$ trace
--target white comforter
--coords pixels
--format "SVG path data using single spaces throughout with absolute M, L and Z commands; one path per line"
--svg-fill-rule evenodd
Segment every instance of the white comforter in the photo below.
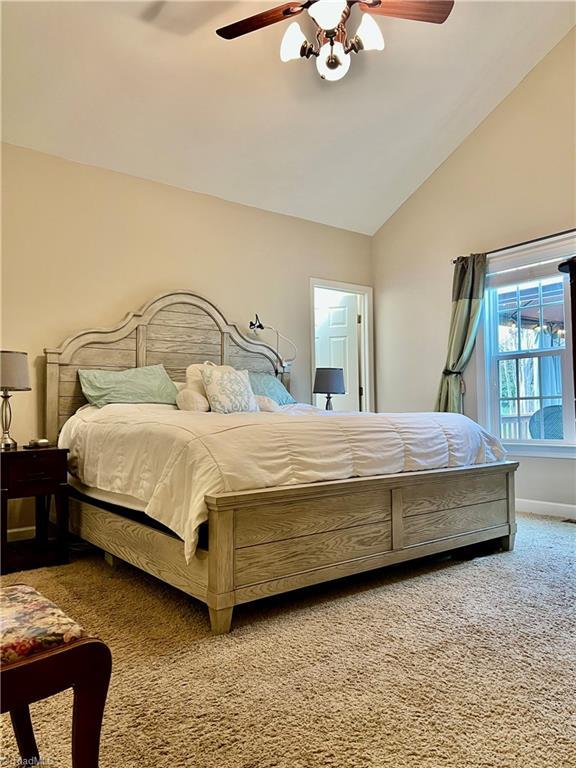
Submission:
M 145 512 L 184 539 L 187 559 L 195 552 L 198 526 L 207 519 L 204 495 L 231 491 L 494 462 L 505 456 L 501 443 L 472 420 L 457 414 L 423 413 L 385 414 L 328 412 L 304 405 L 285 406 L 281 412 L 242 413 L 225 415 L 184 411 L 168 405 L 134 405 L 114 404 L 98 408 L 90 406 L 81 409 L 65 423 L 58 444 L 70 449 L 71 471 L 81 483 L 105 491 L 133 496 L 146 504 Z

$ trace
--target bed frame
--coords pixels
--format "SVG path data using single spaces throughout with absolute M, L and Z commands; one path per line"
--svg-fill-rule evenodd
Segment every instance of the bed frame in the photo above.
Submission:
M 214 634 L 229 632 L 234 605 L 432 554 L 490 541 L 503 550 L 512 550 L 515 536 L 514 475 L 518 463 L 502 462 L 492 464 L 334 481 L 219 494 L 205 497 L 209 512 L 207 548 L 199 547 L 190 564 L 185 562 L 183 542 L 173 535 L 80 498 L 71 498 L 71 531 L 108 553 L 140 568 L 207 604 Z M 113 328 L 84 331 L 67 339 L 58 349 L 46 349 L 47 433 L 54 441 L 63 423 L 85 402 L 78 382 L 78 368 L 120 369 L 162 363 L 175 381 L 184 381 L 186 366 L 207 360 L 240 368 L 275 373 L 288 385 L 289 372 L 274 348 L 245 337 L 211 302 L 185 289 L 161 294 Z

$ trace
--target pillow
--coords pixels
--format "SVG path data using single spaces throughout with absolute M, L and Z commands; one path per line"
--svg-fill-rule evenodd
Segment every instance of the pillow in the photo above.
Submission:
M 184 388 L 178 392 L 176 399 L 176 403 L 179 409 L 188 411 L 205 412 L 209 411 L 210 407 L 207 398 L 203 395 L 189 388 Z
M 176 387 L 168 375 L 163 364 L 133 368 L 122 371 L 98 370 L 78 370 L 82 392 L 90 404 L 100 407 L 110 403 L 159 403 L 175 405 L 177 391 Z
M 265 412 L 277 412 L 281 411 L 280 406 L 272 399 L 270 397 L 257 395 L 256 398 L 260 411 Z
M 206 412 L 210 410 L 210 406 L 205 391 L 202 379 L 201 372 L 204 366 L 215 364 L 210 362 L 206 362 L 201 364 L 191 364 L 186 370 L 186 383 L 185 388 L 178 393 L 177 402 L 179 408 L 183 410 L 203 411 Z M 184 396 L 183 392 L 187 392 Z
M 239 371 L 227 366 L 207 366 L 202 369 L 201 374 L 205 389 L 212 411 L 220 413 L 245 412 L 257 412 L 259 408 L 250 384 L 250 380 L 247 371 Z
M 249 372 L 250 382 L 255 395 L 269 397 L 279 405 L 295 404 L 296 400 L 292 397 L 279 378 L 272 374 L 257 372 Z

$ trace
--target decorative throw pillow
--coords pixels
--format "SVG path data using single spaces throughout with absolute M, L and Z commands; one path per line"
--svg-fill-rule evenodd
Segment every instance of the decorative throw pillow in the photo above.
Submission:
M 157 403 L 175 405 L 177 389 L 162 364 L 150 366 L 138 367 L 120 371 L 101 370 L 95 369 L 79 370 L 78 372 L 83 393 L 90 404 L 100 407 L 112 403 Z
M 277 412 L 281 411 L 280 406 L 271 398 L 266 396 L 256 395 L 256 400 L 258 404 L 260 411 L 265 412 Z
M 250 384 L 250 380 L 247 371 L 239 371 L 227 366 L 207 366 L 202 369 L 201 373 L 207 397 L 212 411 L 220 413 L 245 412 L 257 412 L 259 408 Z
M 202 378 L 201 371 L 206 366 L 214 366 L 215 364 L 208 361 L 201 364 L 191 364 L 186 370 L 186 383 L 185 388 L 178 393 L 177 400 L 177 404 L 180 409 L 185 410 L 203 411 L 206 412 L 210 410 L 210 406 L 206 394 Z
M 203 395 L 186 387 L 177 393 L 176 404 L 180 410 L 202 412 L 206 412 L 210 410 L 210 407 L 207 398 Z
M 296 401 L 290 394 L 279 378 L 272 374 L 259 372 L 249 372 L 250 382 L 255 395 L 269 397 L 279 405 L 295 404 Z

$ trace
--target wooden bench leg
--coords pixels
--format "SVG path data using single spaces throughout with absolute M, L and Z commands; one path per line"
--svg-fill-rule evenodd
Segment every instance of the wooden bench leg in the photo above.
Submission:
M 233 611 L 233 607 L 228 607 L 230 608 L 218 609 L 209 608 L 209 613 L 212 633 L 215 635 L 230 633 Z
M 22 765 L 34 765 L 39 763 L 39 754 L 33 730 L 28 706 L 21 706 L 10 711 L 10 715 L 15 736 L 21 758 Z
M 111 655 L 109 649 L 104 644 L 100 644 L 91 650 L 90 655 L 86 654 L 86 674 L 73 686 L 74 694 L 72 736 L 72 768 L 98 768 L 101 727 L 111 671 Z

